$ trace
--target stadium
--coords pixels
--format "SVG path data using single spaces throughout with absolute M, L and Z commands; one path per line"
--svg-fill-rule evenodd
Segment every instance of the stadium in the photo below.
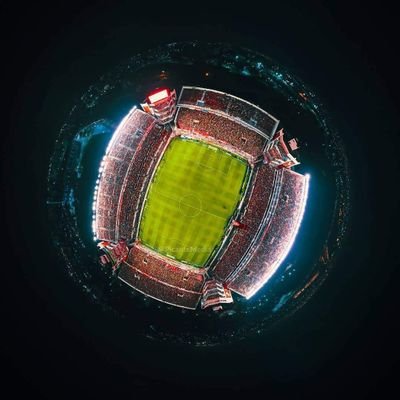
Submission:
M 285 144 L 283 129 L 277 130 L 279 121 L 258 106 L 230 94 L 204 88 L 183 86 L 178 97 L 173 89 L 161 88 L 150 94 L 141 105 L 141 109 L 134 107 L 115 130 L 100 166 L 93 201 L 93 233 L 101 252 L 100 258 L 101 264 L 112 269 L 119 279 L 145 295 L 174 306 L 190 309 L 205 308 L 220 310 L 224 304 L 233 302 L 232 292 L 249 299 L 273 276 L 292 247 L 304 213 L 308 190 L 308 177 L 291 169 L 299 163 L 291 153 L 298 148 L 294 139 Z

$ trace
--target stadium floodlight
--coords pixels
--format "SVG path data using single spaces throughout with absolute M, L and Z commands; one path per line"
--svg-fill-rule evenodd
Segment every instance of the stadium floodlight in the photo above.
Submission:
M 168 91 L 167 89 L 163 89 L 163 90 L 157 92 L 153 94 L 148 97 L 150 103 L 154 104 L 168 97 Z

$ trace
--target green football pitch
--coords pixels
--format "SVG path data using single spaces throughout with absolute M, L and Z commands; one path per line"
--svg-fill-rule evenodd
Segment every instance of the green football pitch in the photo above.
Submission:
M 174 138 L 166 150 L 150 185 L 145 203 L 139 230 L 139 238 L 143 244 L 162 254 L 191 265 L 198 267 L 202 267 L 214 250 L 222 241 L 227 224 L 238 204 L 243 193 L 246 179 L 248 166 L 247 162 L 217 147 L 209 145 L 203 142 L 182 138 Z

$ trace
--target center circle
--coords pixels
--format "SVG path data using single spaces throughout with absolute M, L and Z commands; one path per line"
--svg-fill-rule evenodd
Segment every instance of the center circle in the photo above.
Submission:
M 184 216 L 191 218 L 193 218 L 199 215 L 202 210 L 202 203 L 200 199 L 194 194 L 189 194 L 182 196 L 182 197 L 179 202 L 179 206 L 180 210 Z

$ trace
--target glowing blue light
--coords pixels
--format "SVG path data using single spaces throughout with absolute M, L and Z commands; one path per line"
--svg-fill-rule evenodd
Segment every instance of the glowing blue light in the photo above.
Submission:
M 125 123 L 131 115 L 137 108 L 136 104 L 122 120 L 115 131 L 114 132 L 108 145 L 106 151 L 106 155 L 108 154 L 121 129 L 124 125 Z

